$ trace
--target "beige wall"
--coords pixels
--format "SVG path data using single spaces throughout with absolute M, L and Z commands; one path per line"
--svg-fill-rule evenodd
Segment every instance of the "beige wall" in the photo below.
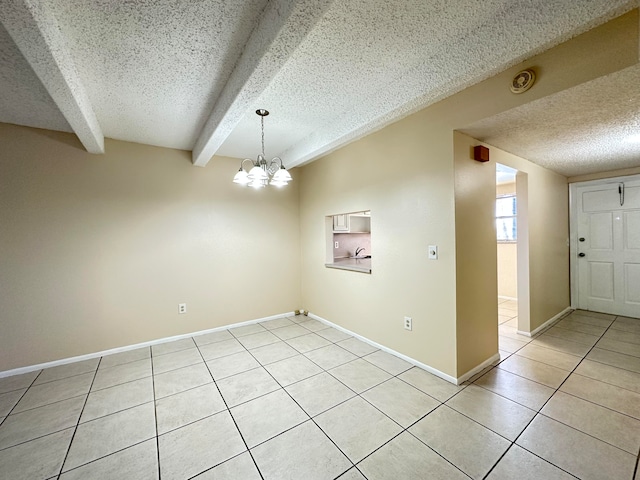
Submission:
M 106 140 L 106 155 L 89 155 L 73 135 L 0 124 L 0 306 L 0 371 L 113 348 L 286 312 L 300 307 L 298 203 L 298 179 L 294 168 L 294 180 L 287 189 L 250 190 L 239 187 L 230 182 L 239 165 L 236 159 L 214 158 L 206 168 L 193 167 L 188 152 Z M 187 302 L 187 314 L 177 315 L 178 303 Z
M 498 350 L 497 309 L 497 266 L 495 215 L 495 194 L 496 174 L 495 163 L 489 162 L 483 163 L 473 160 L 472 148 L 479 143 L 468 136 L 454 132 L 456 250 L 456 320 L 457 376 L 464 374 L 496 354 Z
M 498 296 L 513 298 L 517 298 L 517 243 L 513 242 L 499 242 L 497 245 L 497 270 L 498 292 Z
M 472 160 L 463 160 L 475 140 L 456 136 L 456 153 L 454 157 L 454 131 L 482 119 L 637 63 L 638 59 L 638 17 L 635 11 L 520 64 L 330 154 L 302 168 L 300 194 L 303 307 L 338 324 L 429 365 L 452 377 L 460 377 L 497 352 L 496 247 L 493 207 L 495 200 L 495 161 L 523 169 L 532 177 L 530 184 L 532 206 L 530 239 L 536 264 L 521 270 L 531 277 L 532 301 L 541 303 L 531 307 L 531 324 L 534 328 L 569 306 L 567 187 L 566 179 L 504 152 L 483 168 Z M 325 268 L 326 244 L 324 215 L 368 209 L 372 211 L 372 248 L 375 252 L 371 275 Z M 523 95 L 513 95 L 507 87 L 516 71 L 534 66 L 539 77 L 535 87 Z M 425 258 L 428 244 L 438 244 L 441 258 L 434 262 Z M 413 316 L 414 331 L 409 332 L 402 329 L 402 316 Z
M 519 227 L 518 244 L 528 245 L 529 291 L 530 308 L 529 325 L 525 325 L 528 316 L 523 315 L 524 322 L 519 323 L 519 330 L 532 331 L 570 305 L 568 229 L 568 187 L 566 178 L 521 158 L 490 146 L 490 162 L 480 163 L 472 159 L 471 148 L 481 143 L 466 135 L 455 132 L 456 196 L 456 246 L 458 375 L 465 373 L 497 351 L 497 308 L 496 237 L 494 217 L 496 188 L 495 177 L 495 164 L 499 163 L 517 169 L 520 175 L 526 174 L 528 186 L 527 198 L 528 210 L 527 215 L 518 214 L 518 220 L 528 221 L 528 242 L 526 241 L 527 229 Z M 521 192 L 518 188 L 518 200 Z
M 302 168 L 300 189 L 303 307 L 320 316 L 455 377 L 455 325 L 451 320 L 455 315 L 454 238 L 452 140 L 451 130 L 425 125 L 423 116 L 418 114 L 405 119 Z M 325 216 L 339 212 L 358 211 L 371 210 L 371 248 L 373 253 L 371 275 L 348 271 L 325 268 Z M 430 243 L 440 245 L 440 257 L 438 261 L 427 260 L 427 247 Z M 413 317 L 413 331 L 403 330 L 403 316 Z
M 497 184 L 496 187 L 496 196 L 512 194 L 516 192 L 516 185 L 514 180 L 513 182 L 509 183 Z

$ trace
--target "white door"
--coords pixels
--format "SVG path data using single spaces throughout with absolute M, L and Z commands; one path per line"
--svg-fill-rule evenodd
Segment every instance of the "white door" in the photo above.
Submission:
M 575 199 L 576 203 L 577 216 L 575 237 L 577 241 L 573 259 L 577 266 L 577 308 L 607 313 L 635 317 L 640 317 L 640 177 L 635 176 L 626 181 L 622 178 L 612 182 L 577 186 Z

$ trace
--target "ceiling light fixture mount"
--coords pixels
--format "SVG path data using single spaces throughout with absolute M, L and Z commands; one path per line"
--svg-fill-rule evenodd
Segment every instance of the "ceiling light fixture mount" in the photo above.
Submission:
M 256 188 L 263 188 L 268 184 L 279 187 L 286 186 L 292 179 L 290 174 L 283 165 L 281 158 L 275 157 L 269 161 L 266 160 L 264 150 L 264 117 L 268 116 L 269 112 L 264 109 L 258 109 L 255 113 L 260 116 L 261 126 L 262 153 L 258 155 L 256 161 L 246 158 L 242 161 L 239 169 L 232 182 L 242 185 L 250 186 Z M 244 168 L 245 162 L 250 162 L 252 166 L 248 172 Z
M 531 69 L 527 69 L 519 72 L 515 75 L 512 81 L 510 88 L 511 92 L 518 94 L 523 93 L 531 88 L 535 82 L 536 78 L 535 72 Z

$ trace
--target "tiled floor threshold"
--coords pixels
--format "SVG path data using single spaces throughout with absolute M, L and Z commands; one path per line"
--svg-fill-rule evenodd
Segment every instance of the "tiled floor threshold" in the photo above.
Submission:
M 533 340 L 520 335 L 508 325 L 499 325 L 502 361 L 458 387 L 319 321 L 300 316 L 269 321 L 0 379 L 0 479 L 242 479 L 340 479 L 344 480 L 381 479 L 591 479 L 640 480 L 637 468 L 640 439 L 640 320 L 576 311 Z

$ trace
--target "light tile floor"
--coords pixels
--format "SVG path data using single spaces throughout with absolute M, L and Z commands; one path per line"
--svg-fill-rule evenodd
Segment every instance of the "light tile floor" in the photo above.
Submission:
M 516 334 L 511 317 L 499 324 L 501 361 L 458 387 L 322 323 L 302 316 L 236 328 L 22 375 L 0 379 L 0 478 L 5 479 L 279 479 L 422 479 L 426 478 L 553 479 L 577 478 L 640 480 L 636 467 L 640 445 L 640 320 L 576 311 L 534 339 Z M 502 303 L 503 313 L 513 304 Z

